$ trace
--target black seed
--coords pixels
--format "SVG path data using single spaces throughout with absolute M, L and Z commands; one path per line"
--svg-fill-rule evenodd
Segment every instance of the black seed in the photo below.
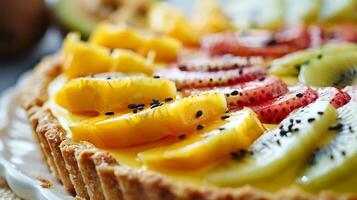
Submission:
M 323 115 L 325 113 L 321 111 L 318 112 L 319 115 Z
M 239 92 L 235 90 L 236 91 L 231 92 L 231 95 L 234 96 L 239 94 Z
M 221 131 L 225 130 L 226 129 L 222 127 L 218 129 L 220 130 Z
M 198 112 L 197 110 L 195 117 L 198 118 L 202 116 L 203 113 L 200 109 Z
M 222 118 L 220 119 L 224 120 L 230 117 L 226 115 L 220 117 Z
M 316 118 L 309 118 L 307 121 L 310 123 L 316 120 L 314 119 Z
M 169 102 L 173 100 L 173 98 L 169 97 L 167 98 L 165 98 L 165 102 Z
M 183 140 L 187 137 L 186 136 L 185 134 L 181 134 L 180 136 L 179 134 L 179 139 L 182 140 Z
M 333 160 L 334 160 L 334 155 L 330 155 L 330 159 Z
M 320 59 L 324 56 L 321 54 L 320 54 L 316 57 L 319 59 Z
M 346 156 L 346 152 L 345 151 L 341 151 L 341 155 L 344 156 Z
M 109 80 L 112 78 L 110 77 L 108 77 L 105 79 Z
M 282 130 L 280 132 L 280 136 L 282 137 L 287 136 L 287 133 L 289 132 Z
M 298 93 L 297 95 L 296 93 L 296 97 L 300 98 L 304 96 L 303 95 L 302 93 Z
M 263 77 L 258 78 L 259 81 L 263 81 L 267 78 Z
M 328 130 L 337 130 L 337 131 L 342 129 L 343 128 L 343 124 L 339 123 L 335 125 L 329 127 Z
M 279 145 L 277 146 L 281 146 L 281 144 L 280 140 L 278 140 L 275 142 Z
M 196 129 L 199 130 L 203 129 L 204 127 L 204 126 L 200 124 L 198 125 L 197 125 Z
M 108 112 L 106 112 L 105 115 L 114 115 L 114 112 L 110 111 Z
M 134 108 L 133 113 L 137 113 L 138 111 L 139 110 L 135 109 Z
M 307 65 L 311 63 L 309 62 L 311 61 L 307 60 L 305 61 L 304 61 L 303 65 Z
M 297 123 L 301 123 L 301 120 L 297 119 L 296 122 Z
M 153 78 L 158 79 L 161 77 L 157 75 L 156 75 L 154 76 L 153 77 Z
M 130 109 L 134 109 L 138 106 L 135 104 L 128 104 L 128 108 Z
M 292 129 L 293 132 L 296 132 L 300 130 L 297 128 Z
M 150 107 L 152 109 L 157 107 L 161 105 L 158 104 L 155 104 Z
M 181 92 L 183 90 L 180 88 L 175 89 L 179 92 Z

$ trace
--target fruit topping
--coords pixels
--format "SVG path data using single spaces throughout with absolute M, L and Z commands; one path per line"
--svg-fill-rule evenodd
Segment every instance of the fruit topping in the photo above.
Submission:
M 328 101 L 336 108 L 338 108 L 346 104 L 350 101 L 351 97 L 347 93 L 336 88 L 330 87 L 326 87 L 324 88 L 318 88 L 317 90 L 318 96 L 318 100 L 327 101 Z
M 103 77 L 88 77 L 72 79 L 68 82 L 56 93 L 54 98 L 55 102 L 68 110 L 72 112 L 88 112 L 93 111 L 101 113 L 111 111 L 121 111 L 126 110 L 129 104 L 143 104 L 150 103 L 154 99 L 162 101 L 167 98 L 176 98 L 176 88 L 174 83 L 168 80 L 162 79 L 157 79 L 141 76 L 114 78 L 116 77 L 107 75 Z
M 316 91 L 311 88 L 299 85 L 289 88 L 290 91 L 286 94 L 281 96 L 257 105 L 251 107 L 258 115 L 259 119 L 264 123 L 278 123 L 282 121 L 287 115 L 293 111 L 298 108 L 303 107 L 315 101 L 318 96 Z
M 151 53 L 154 58 L 157 61 L 165 62 L 172 61 L 176 60 L 178 56 L 180 48 L 181 48 L 181 43 L 177 40 L 173 38 L 163 36 L 161 37 L 156 37 L 146 38 L 142 43 L 139 49 L 138 50 L 139 53 L 146 57 L 148 57 Z
M 129 28 L 121 24 L 122 25 L 115 25 L 103 23 L 97 26 L 93 32 L 90 37 L 89 42 L 93 44 L 107 47 L 112 49 L 116 49 L 118 48 L 136 50 L 138 49 L 143 39 L 136 31 Z
M 293 169 L 292 176 L 288 176 L 287 184 L 290 184 L 296 176 L 297 172 L 295 170 L 302 166 L 312 152 L 321 140 L 329 134 L 328 127 L 335 123 L 337 119 L 337 112 L 329 102 L 323 101 L 319 101 L 300 109 L 293 113 L 283 120 L 279 127 L 273 130 L 265 132 L 261 137 L 257 139 L 247 151 L 240 153 L 233 157 L 234 159 L 223 163 L 209 173 L 205 179 L 208 183 L 223 186 L 237 186 L 249 183 L 254 184 L 264 181 L 279 180 L 281 185 L 285 179 L 276 179 Z
M 186 135 L 179 135 L 181 141 L 174 144 L 145 151 L 138 155 L 139 159 L 143 161 L 147 166 L 156 168 L 185 169 L 192 169 L 204 166 L 210 163 L 215 162 L 227 156 L 232 152 L 246 150 L 254 140 L 264 132 L 264 128 L 257 118 L 255 113 L 248 108 L 237 112 L 222 115 L 227 117 L 222 120 L 220 119 L 216 122 L 212 123 L 203 129 L 200 130 L 188 137 L 183 137 Z
M 221 92 L 225 94 L 229 107 L 234 108 L 242 108 L 242 107 L 256 104 L 264 102 L 271 99 L 276 98 L 288 92 L 288 88 L 286 84 L 278 78 L 271 76 L 266 77 L 261 77 L 256 80 L 252 81 L 231 86 L 223 87 L 216 87 L 212 89 L 212 90 Z M 188 89 L 183 91 L 184 95 L 189 95 L 193 94 L 200 93 L 208 89 Z
M 162 69 L 156 72 L 156 75 L 161 77 L 166 78 L 175 82 L 178 88 L 196 88 L 205 87 L 222 86 L 231 85 L 239 83 L 251 81 L 256 79 L 266 74 L 266 70 L 262 67 L 256 66 L 247 67 L 229 70 L 214 72 L 208 72 L 202 71 L 192 72 L 184 71 L 174 68 Z
M 351 98 L 351 101 L 357 102 L 357 85 L 351 85 L 353 86 L 348 86 L 343 89 L 344 92 L 348 94 Z
M 310 60 L 303 65 L 302 64 L 301 70 L 299 76 L 299 80 L 304 83 L 311 86 L 332 86 L 340 88 L 357 83 L 357 51 L 344 52 L 346 53 L 324 55 Z
M 257 65 L 261 66 L 264 64 L 264 60 L 260 57 L 242 57 L 227 55 L 223 56 L 209 57 L 201 57 L 195 58 L 178 60 L 180 61 L 176 64 L 179 69 L 183 71 L 209 71 L 209 72 L 235 69 L 243 67 L 251 66 L 255 66 Z
M 323 189 L 340 181 L 344 182 L 344 178 L 351 176 L 353 171 L 357 166 L 357 115 L 356 117 L 357 109 L 357 102 L 351 102 L 338 109 L 338 115 L 339 119 L 336 124 L 329 126 L 329 130 L 335 132 L 332 133 L 330 141 L 326 144 L 317 148 L 310 158 L 306 169 L 298 180 L 299 183 L 310 190 L 316 190 Z
M 80 41 L 79 35 L 75 34 L 69 34 L 64 42 L 63 57 L 63 64 L 64 72 L 69 78 L 73 78 L 81 76 L 85 76 L 100 73 L 116 71 L 116 72 L 135 73 L 145 73 L 149 75 L 153 72 L 153 65 L 144 58 L 137 54 L 129 50 L 115 50 L 112 55 L 109 49 L 104 47 Z
M 134 110 L 130 113 L 119 116 L 110 116 L 105 120 L 98 120 L 94 119 L 86 120 L 73 124 L 70 127 L 72 134 L 72 138 L 77 141 L 88 141 L 101 148 L 118 148 L 138 145 L 156 141 L 170 135 L 178 137 L 183 134 L 188 136 L 197 130 L 204 129 L 204 124 L 211 122 L 219 118 L 227 109 L 226 101 L 223 94 L 210 92 L 202 94 L 184 98 L 171 103 L 161 102 L 157 100 L 153 100 L 149 108 L 147 104 L 130 104 L 126 105 Z M 146 92 L 152 92 L 162 90 L 158 88 L 157 90 L 147 89 Z M 200 114 L 196 113 L 203 112 Z
M 274 60 L 271 65 L 269 72 L 274 75 L 283 76 L 296 76 L 299 74 L 301 66 L 309 62 L 309 60 L 316 58 L 320 58 L 320 59 L 324 56 L 328 56 L 343 53 L 355 51 L 357 50 L 357 44 L 345 43 L 347 44 L 332 44 L 326 45 L 321 48 L 315 49 L 311 49 L 300 51 L 295 52 Z

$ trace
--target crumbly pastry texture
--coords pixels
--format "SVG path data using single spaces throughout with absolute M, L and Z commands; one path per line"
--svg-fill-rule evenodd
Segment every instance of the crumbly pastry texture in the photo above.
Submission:
M 33 134 L 36 139 L 41 150 L 46 164 L 55 177 L 60 181 L 68 192 L 76 196 L 77 199 L 86 199 L 97 200 L 108 199 L 131 200 L 274 200 L 357 200 L 357 195 L 338 195 L 328 191 L 323 191 L 316 195 L 308 194 L 295 187 L 286 188 L 274 194 L 268 193 L 249 186 L 233 188 L 199 187 L 186 183 L 175 182 L 166 176 L 159 173 L 122 166 L 108 153 L 95 148 L 92 144 L 85 142 L 74 142 L 67 138 L 64 130 L 56 118 L 44 104 L 48 100 L 47 88 L 50 82 L 61 73 L 61 55 L 53 55 L 43 59 L 35 69 L 26 89 L 22 92 L 22 106 L 26 110 L 28 117 L 33 129 Z

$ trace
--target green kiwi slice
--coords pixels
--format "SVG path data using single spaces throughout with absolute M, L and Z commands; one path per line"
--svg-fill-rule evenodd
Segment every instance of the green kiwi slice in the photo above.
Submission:
M 311 49 L 300 51 L 286 55 L 286 56 L 276 59 L 273 61 L 269 70 L 269 73 L 279 76 L 298 76 L 301 66 L 307 61 L 311 59 L 316 58 L 320 55 L 325 54 L 334 54 L 343 53 L 351 51 L 357 51 L 357 44 L 347 43 L 345 44 L 332 44 L 326 45 L 321 48 L 315 49 Z
M 303 166 L 305 161 L 314 150 L 322 138 L 326 137 L 328 133 L 327 128 L 336 122 L 337 118 L 337 111 L 326 101 L 320 101 L 311 104 L 293 113 L 283 120 L 277 129 L 272 130 L 265 133 L 246 151 L 239 151 L 239 154 L 232 160 L 222 163 L 205 177 L 205 181 L 209 184 L 224 186 L 237 186 L 247 184 L 253 184 L 266 181 L 272 182 L 274 178 L 279 178 L 284 171 L 289 171 L 291 167 L 299 167 Z M 297 170 L 289 180 L 293 182 L 297 174 Z
M 312 86 L 333 86 L 338 88 L 342 88 L 348 85 L 352 85 L 357 83 L 357 51 L 352 51 L 348 52 L 335 54 L 322 54 L 318 57 L 310 60 L 306 62 L 302 65 L 301 70 L 299 76 L 299 80 L 307 85 Z
M 306 169 L 297 180 L 298 183 L 311 190 L 317 190 L 328 187 L 331 185 L 335 184 L 345 177 L 352 175 L 355 171 L 356 173 L 357 165 L 357 103 L 356 102 L 351 102 L 338 109 L 338 113 L 339 119 L 337 124 L 329 127 L 330 130 L 335 130 L 335 137 L 326 145 L 321 148 L 317 149 L 310 159 Z

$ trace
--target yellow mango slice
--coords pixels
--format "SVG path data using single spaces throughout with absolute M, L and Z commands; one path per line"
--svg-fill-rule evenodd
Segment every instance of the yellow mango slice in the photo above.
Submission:
M 89 77 L 72 79 L 61 88 L 55 95 L 54 99 L 56 103 L 72 112 L 85 112 L 94 111 L 98 112 L 119 111 L 127 109 L 129 104 L 136 104 L 149 103 L 154 99 L 163 100 L 167 98 L 175 98 L 176 94 L 176 88 L 174 83 L 168 80 L 162 79 L 157 79 L 146 77 L 133 76 L 133 77 L 120 78 L 107 80 L 106 78 L 91 78 Z
M 204 166 L 212 162 L 216 162 L 229 156 L 231 152 L 246 149 L 264 132 L 264 128 L 254 112 L 248 108 L 225 116 L 229 116 L 229 118 L 219 121 L 200 131 L 181 141 L 174 144 L 149 150 L 139 153 L 138 158 L 144 162 L 147 166 L 155 168 L 184 169 L 193 169 Z
M 177 59 L 179 52 L 180 49 L 182 45 L 181 44 L 178 40 L 170 37 L 163 36 L 161 37 L 154 37 L 148 38 L 143 42 L 138 51 L 138 52 L 144 56 L 148 56 L 150 52 L 151 53 L 153 54 L 156 61 L 164 61 L 162 62 L 169 61 L 173 61 Z
M 107 72 L 112 64 L 112 58 L 109 49 L 102 47 L 94 45 L 81 41 L 79 35 L 75 33 L 70 33 L 64 41 L 63 54 L 63 65 L 64 73 L 70 78 L 92 74 L 98 73 Z
M 90 43 L 103 46 L 114 49 L 117 48 L 129 49 L 134 50 L 138 49 L 139 46 L 142 41 L 142 39 L 140 35 L 136 31 L 129 28 L 123 25 L 114 25 L 105 23 L 101 23 L 103 24 L 98 25 L 94 31 L 91 35 L 90 40 L 89 38 Z
M 121 49 L 119 50 L 115 50 L 113 53 L 113 66 L 112 66 L 110 71 L 116 72 L 131 73 L 144 73 L 151 76 L 154 70 L 153 64 L 148 60 L 138 54 L 137 54 L 132 51 L 128 50 Z
M 133 146 L 156 141 L 170 135 L 178 136 L 184 133 L 188 135 L 196 130 L 201 125 L 213 121 L 223 114 L 227 108 L 226 100 L 223 94 L 210 92 L 181 99 L 175 102 L 161 105 L 135 113 L 129 113 L 118 117 L 114 117 L 106 120 L 93 123 L 93 121 L 83 121 L 79 123 L 72 124 L 70 127 L 73 139 L 77 141 L 88 141 L 100 148 L 116 148 Z M 203 113 L 197 118 L 198 111 Z M 151 89 L 150 92 L 155 91 Z
M 151 9 L 148 16 L 148 21 L 149 27 L 152 31 L 166 34 L 170 36 L 179 40 L 186 45 L 198 45 L 200 40 L 198 33 L 198 31 L 194 29 L 180 10 L 166 3 L 160 2 L 154 4 Z
M 154 65 L 142 56 L 132 51 L 128 50 L 116 50 L 111 54 L 109 48 L 81 41 L 78 34 L 72 33 L 66 37 L 64 44 L 63 55 L 63 66 L 64 72 L 68 78 L 72 78 L 89 75 L 107 72 L 139 73 L 143 73 L 148 75 L 152 74 L 154 69 Z

